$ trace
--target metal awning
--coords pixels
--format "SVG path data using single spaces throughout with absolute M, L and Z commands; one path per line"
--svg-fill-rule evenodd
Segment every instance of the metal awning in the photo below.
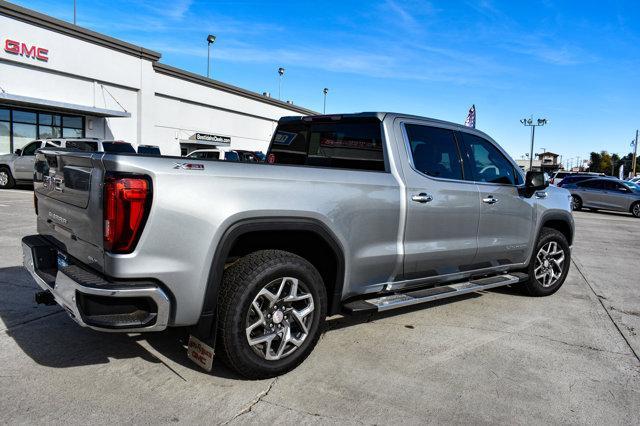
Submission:
M 131 113 L 124 111 L 112 110 L 88 106 L 55 101 L 37 98 L 16 95 L 2 92 L 0 95 L 0 105 L 7 105 L 43 109 L 59 112 L 63 112 L 84 115 L 99 117 L 131 117 Z

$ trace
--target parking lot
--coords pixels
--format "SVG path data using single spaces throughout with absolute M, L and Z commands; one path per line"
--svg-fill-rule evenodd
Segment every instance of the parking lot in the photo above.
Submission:
M 106 334 L 80 328 L 57 307 L 37 306 L 32 299 L 37 287 L 21 266 L 20 237 L 36 232 L 31 191 L 25 189 L 0 192 L 0 377 L 2 422 L 13 423 L 205 423 L 209 424 L 294 423 L 384 424 L 393 423 L 560 423 L 625 424 L 640 423 L 640 286 L 638 278 L 640 221 L 627 214 L 577 212 L 573 263 L 567 281 L 557 294 L 546 298 L 529 298 L 510 288 L 360 319 L 332 317 L 319 343 L 305 363 L 291 373 L 269 381 L 246 381 L 218 363 L 210 375 L 201 371 L 187 360 L 179 329 L 148 335 Z

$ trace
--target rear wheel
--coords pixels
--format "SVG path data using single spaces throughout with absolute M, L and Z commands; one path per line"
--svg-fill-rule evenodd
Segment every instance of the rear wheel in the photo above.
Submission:
M 326 314 L 326 291 L 320 274 L 308 261 L 294 254 L 278 250 L 262 250 L 247 255 L 225 271 L 218 306 L 218 351 L 225 363 L 242 375 L 254 379 L 268 378 L 282 374 L 298 366 L 309 354 L 317 343 Z
M 529 280 L 525 284 L 525 288 L 528 293 L 533 296 L 545 296 L 553 294 L 561 287 L 565 280 L 569 270 L 571 258 L 571 252 L 567 241 L 564 235 L 560 232 L 554 229 L 548 228 L 543 228 L 541 232 L 528 269 Z
M 14 187 L 15 185 L 15 181 L 12 176 L 10 171 L 8 167 L 4 166 L 0 167 L 0 189 L 10 189 Z
M 640 218 L 640 202 L 635 202 L 631 207 L 631 212 L 635 217 Z
M 571 198 L 571 209 L 577 211 L 582 209 L 582 202 L 581 198 L 575 195 L 572 195 Z

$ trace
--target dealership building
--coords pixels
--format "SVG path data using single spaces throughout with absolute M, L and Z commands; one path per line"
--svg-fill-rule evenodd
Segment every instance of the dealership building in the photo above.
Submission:
M 160 53 L 94 32 L 34 11 L 0 0 L 0 154 L 12 152 L 34 139 L 88 137 L 159 146 L 163 155 L 183 155 L 195 149 L 217 146 L 229 146 L 233 149 L 265 150 L 279 118 L 283 116 L 315 114 L 311 110 L 201 76 L 160 62 Z

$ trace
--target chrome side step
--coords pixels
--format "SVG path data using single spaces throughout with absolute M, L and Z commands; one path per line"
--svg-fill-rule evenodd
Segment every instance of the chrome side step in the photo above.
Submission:
M 364 300 L 358 300 L 346 303 L 343 307 L 344 311 L 351 314 L 369 312 L 381 312 L 394 309 L 433 301 L 507 285 L 514 284 L 524 281 L 528 278 L 526 274 L 522 273 L 511 273 L 509 274 L 499 275 L 450 284 L 448 285 L 392 294 Z

